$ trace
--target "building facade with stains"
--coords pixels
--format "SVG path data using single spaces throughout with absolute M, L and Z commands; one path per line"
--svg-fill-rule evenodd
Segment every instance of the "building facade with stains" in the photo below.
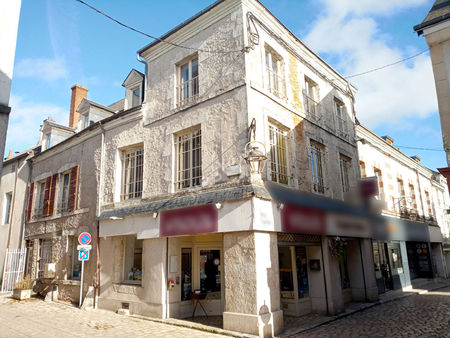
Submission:
M 358 190 L 359 164 L 354 122 L 353 97 L 354 88 L 340 75 L 297 39 L 261 3 L 251 0 L 226 0 L 217 2 L 161 37 L 171 43 L 155 42 L 141 49 L 138 54 L 146 65 L 145 82 L 127 80 L 127 96 L 144 95 L 143 103 L 132 113 L 106 124 L 99 162 L 101 175 L 99 231 L 100 262 L 99 307 L 164 318 L 185 318 L 193 315 L 194 301 L 199 299 L 207 315 L 222 315 L 224 328 L 267 336 L 279 333 L 283 326 L 283 315 L 299 316 L 308 312 L 339 313 L 351 300 L 372 300 L 378 297 L 373 264 L 369 213 L 354 196 Z M 252 172 L 245 159 L 248 146 L 251 150 L 266 154 L 267 160 L 261 173 Z

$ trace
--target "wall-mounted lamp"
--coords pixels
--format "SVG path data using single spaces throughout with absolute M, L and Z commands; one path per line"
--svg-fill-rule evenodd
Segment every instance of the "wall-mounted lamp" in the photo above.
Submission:
M 158 216 L 158 212 L 153 212 L 153 217 L 155 220 Z
M 258 141 L 251 141 L 246 144 L 244 151 L 244 158 L 247 163 L 250 167 L 251 173 L 261 173 L 263 170 L 267 159 L 266 152 L 264 144 Z
M 111 220 L 121 220 L 124 218 L 122 217 L 112 216 L 108 218 Z
M 220 203 L 216 203 L 215 205 L 217 209 L 221 209 L 222 208 L 222 204 Z
M 244 151 L 244 158 L 249 166 L 252 173 L 261 173 L 263 170 L 267 159 L 265 145 L 260 142 L 255 140 L 256 128 L 256 122 L 255 118 L 253 118 L 249 127 L 248 133 L 248 137 L 249 141 L 245 146 Z

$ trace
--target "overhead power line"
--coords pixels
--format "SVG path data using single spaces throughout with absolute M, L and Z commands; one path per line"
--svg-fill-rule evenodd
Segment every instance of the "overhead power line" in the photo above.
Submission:
M 395 147 L 403 148 L 408 149 L 418 150 L 431 151 L 443 151 L 441 152 L 445 151 L 445 150 L 441 148 L 442 149 L 434 148 L 427 148 L 413 147 L 397 145 Z
M 142 31 L 132 27 L 114 18 L 102 11 L 82 0 L 74 0 L 88 7 L 98 13 L 102 15 L 116 23 L 126 28 L 143 35 L 152 39 L 176 47 L 196 51 L 211 53 L 223 53 L 223 54 L 243 52 L 243 50 L 231 50 L 227 51 L 223 50 L 217 50 L 199 49 L 186 46 L 170 42 L 155 36 L 148 34 Z
M 363 75 L 377 71 L 383 69 L 390 67 L 403 62 L 414 58 L 418 56 L 427 52 L 428 52 L 428 49 L 426 49 L 417 54 L 411 56 L 395 62 L 379 67 L 360 73 L 351 75 L 349 76 L 345 76 L 346 80 L 347 79 Z

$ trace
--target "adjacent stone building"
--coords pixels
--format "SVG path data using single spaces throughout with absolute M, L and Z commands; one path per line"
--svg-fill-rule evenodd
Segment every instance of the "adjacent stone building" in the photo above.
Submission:
M 361 173 L 363 179 L 373 178 L 377 181 L 378 189 L 377 197 L 383 217 L 380 222 L 379 231 L 375 231 L 373 244 L 375 265 L 375 270 L 379 292 L 400 288 L 405 289 L 411 287 L 411 280 L 418 278 L 434 278 L 447 276 L 446 266 L 442 249 L 443 236 L 449 238 L 449 217 L 447 213 L 450 203 L 447 182 L 444 176 L 421 165 L 418 156 L 409 157 L 393 146 L 393 139 L 388 136 L 379 137 L 362 125 L 356 125 Z

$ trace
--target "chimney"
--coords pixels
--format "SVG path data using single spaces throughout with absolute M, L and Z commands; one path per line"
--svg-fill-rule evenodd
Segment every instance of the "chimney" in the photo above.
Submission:
M 417 156 L 412 156 L 410 157 L 418 163 L 420 163 L 421 159 Z
M 79 114 L 76 109 L 77 109 L 83 98 L 87 98 L 87 96 L 88 88 L 76 84 L 71 88 L 72 92 L 70 108 L 69 127 L 74 128 L 76 128 L 78 123 L 79 118 Z
M 13 150 L 11 149 L 10 148 L 9 153 L 7 157 L 7 159 L 12 158 L 13 154 Z
M 387 142 L 388 144 L 392 146 L 394 142 L 394 141 L 391 137 L 387 136 L 382 136 L 381 138 Z

